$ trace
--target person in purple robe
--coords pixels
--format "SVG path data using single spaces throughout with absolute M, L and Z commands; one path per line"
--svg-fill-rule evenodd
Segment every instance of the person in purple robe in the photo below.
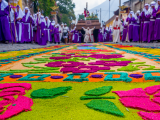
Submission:
M 133 10 L 132 12 L 131 10 L 126 20 L 127 21 L 129 25 L 128 30 L 128 36 L 130 37 L 128 37 L 131 42 L 133 39 L 133 23 L 135 19 L 134 17 L 135 17 Z
M 127 20 L 125 20 L 122 25 L 123 27 L 123 31 L 122 42 L 125 42 L 126 40 L 128 29 L 128 23 L 125 21 Z
M 18 4 L 16 8 L 17 16 L 18 16 L 16 20 L 16 26 L 18 39 L 17 40 L 18 43 L 23 43 L 24 41 L 24 35 L 23 37 L 24 31 L 24 27 L 23 22 L 25 21 L 24 16 L 25 15 L 21 9 L 19 5 Z
M 54 19 L 51 23 L 51 35 L 52 39 L 51 43 L 55 42 L 54 41 L 54 30 L 55 26 L 55 22 Z
M 52 27 L 51 22 L 48 17 L 45 17 L 46 23 L 45 29 L 47 37 L 46 35 L 47 42 L 48 40 L 51 44 L 52 42 L 52 36 L 51 38 L 52 31 Z
M 79 39 L 78 43 L 82 43 L 82 34 L 80 30 L 78 35 Z
M 11 33 L 10 30 L 9 21 L 8 17 L 10 9 L 9 11 L 9 8 L 8 3 L 4 0 L 0 0 L 0 41 L 2 42 L 9 43 L 9 41 L 12 41 Z
M 11 25 L 11 29 L 12 35 L 11 33 L 13 40 L 13 42 L 17 42 L 18 39 L 16 25 L 16 20 L 18 16 L 16 10 L 15 12 L 15 8 L 12 7 L 14 6 L 11 6 L 9 20 L 10 18 L 10 24 L 8 25 Z M 10 40 L 9 42 L 11 42 Z
M 34 36 L 35 42 L 39 44 L 40 40 L 41 32 L 41 23 L 40 25 L 41 13 L 39 11 L 36 15 L 34 20 L 36 20 L 34 22 L 36 30 L 34 34 Z
M 99 29 L 98 34 L 98 38 L 99 42 L 103 42 L 103 38 L 102 29 L 103 28 Z
M 72 39 L 74 31 L 73 27 L 71 25 L 71 28 L 69 32 L 69 43 L 72 43 Z
M 31 40 L 32 36 L 32 33 L 31 26 L 33 23 L 32 19 L 30 15 L 30 11 L 28 7 L 25 7 L 24 11 L 23 11 L 25 14 L 24 18 L 25 16 L 25 21 L 23 22 L 24 26 L 24 42 L 28 43 L 33 41 L 32 40 L 32 38 Z
M 136 13 L 134 21 L 133 30 L 133 42 L 138 42 L 140 38 L 139 39 L 140 35 L 140 13 L 139 9 Z
M 152 2 L 151 2 L 150 6 L 151 4 L 151 6 L 149 10 L 150 14 L 151 18 L 150 16 L 149 29 L 148 38 L 148 42 L 154 41 L 155 40 L 154 35 L 155 31 L 154 33 L 154 28 L 156 16 L 156 12 L 157 12 L 155 8 L 156 2 L 154 1 Z
M 157 0 L 157 8 L 156 17 L 154 30 L 155 34 L 154 35 L 154 39 L 159 41 L 160 39 L 160 31 L 159 33 L 160 29 L 160 0 Z
M 34 29 L 35 23 L 34 22 L 35 20 L 34 15 L 30 15 L 30 20 L 31 32 L 31 42 L 34 43 Z
M 112 26 L 110 26 L 108 30 L 108 36 L 109 42 L 112 42 L 113 41 L 112 32 Z
M 71 30 L 72 36 L 71 40 L 72 38 L 72 42 L 74 42 L 75 35 L 74 31 L 76 30 L 76 27 L 73 26 L 73 29 Z
M 103 24 L 102 31 L 103 38 L 103 42 L 106 42 L 107 40 L 107 33 L 106 26 L 107 25 Z
M 56 43 L 60 44 L 60 34 L 61 32 L 59 24 L 57 24 L 54 29 L 54 36 L 55 40 L 54 42 L 56 45 Z
M 74 38 L 73 43 L 79 43 L 79 32 L 76 28 L 74 31 Z
M 33 30 L 33 40 L 36 44 L 37 43 L 36 40 L 37 27 L 37 22 L 36 24 L 37 20 L 36 22 L 37 14 L 38 13 L 34 14 L 33 15 L 33 23 L 34 21 Z
M 46 21 L 43 15 L 41 15 L 39 24 L 40 28 L 40 39 L 38 43 L 40 45 L 47 45 L 47 36 L 48 36 L 45 29 L 46 27 Z
M 141 12 L 141 16 L 144 20 L 143 28 L 142 39 L 143 42 L 148 42 L 149 28 L 150 18 L 149 5 L 150 4 L 145 4 L 145 6 L 142 13 Z

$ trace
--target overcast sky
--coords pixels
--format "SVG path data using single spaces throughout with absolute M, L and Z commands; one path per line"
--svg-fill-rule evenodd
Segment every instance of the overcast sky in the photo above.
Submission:
M 106 1 L 106 0 L 73 0 L 73 1 L 76 5 L 75 12 L 76 16 L 79 14 L 83 13 L 83 11 L 86 6 L 86 2 L 88 2 L 88 8 L 89 10 L 101 4 Z M 111 0 L 112 3 L 113 1 L 112 9 L 113 11 L 113 6 L 115 11 L 116 10 L 118 9 L 118 6 L 114 6 L 114 1 L 115 2 L 119 2 L 119 0 Z M 128 0 L 121 0 L 121 4 L 122 3 L 126 1 Z M 108 1 L 110 0 L 107 0 Z

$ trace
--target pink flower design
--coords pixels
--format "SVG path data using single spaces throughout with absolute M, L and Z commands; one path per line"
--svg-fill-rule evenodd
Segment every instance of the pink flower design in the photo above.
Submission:
M 0 84 L 0 88 L 2 91 L 0 93 L 0 97 L 4 99 L 1 101 L 0 102 L 0 113 L 4 112 L 4 113 L 0 115 L 0 120 L 4 120 L 9 118 L 20 113 L 20 112 L 27 111 L 31 111 L 31 107 L 33 104 L 33 103 L 32 99 L 22 95 L 26 95 L 25 90 L 30 90 L 31 88 L 31 84 L 27 83 L 6 83 L 4 84 Z M 18 95 L 18 98 L 16 99 L 12 96 L 17 95 Z M 9 105 L 8 107 L 7 108 L 5 112 L 4 110 L 5 106 L 6 106 Z M 10 106 L 9 104 L 11 104 Z
M 113 93 L 116 93 L 120 98 L 121 103 L 126 107 L 133 108 L 140 110 L 143 110 L 139 112 L 138 111 L 138 116 L 139 115 L 145 120 L 160 120 L 160 113 L 153 113 L 155 112 L 159 112 L 160 110 L 160 105 L 159 107 L 160 101 L 160 85 L 154 85 L 156 86 L 151 86 L 144 89 L 144 90 L 141 88 L 136 88 L 131 90 L 125 91 L 113 91 Z M 155 97 L 151 99 L 150 100 L 150 96 L 148 95 L 152 95 Z M 144 111 L 146 112 L 143 112 Z

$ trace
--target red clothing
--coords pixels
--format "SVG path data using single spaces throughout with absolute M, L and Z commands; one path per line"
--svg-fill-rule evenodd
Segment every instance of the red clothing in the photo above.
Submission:
M 87 16 L 86 11 L 85 9 L 84 14 L 85 18 Z

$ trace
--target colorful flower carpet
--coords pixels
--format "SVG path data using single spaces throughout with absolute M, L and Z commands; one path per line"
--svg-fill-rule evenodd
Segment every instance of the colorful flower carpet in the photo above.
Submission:
M 42 120 L 94 120 L 100 119 L 115 120 L 160 120 L 160 84 L 159 86 L 160 79 L 160 49 L 155 47 L 129 46 L 130 45 L 110 44 L 95 43 L 93 44 L 79 44 L 61 45 L 50 47 L 35 49 L 12 51 L 4 51 L 0 52 L 0 99 L 1 97 L 0 106 L 0 120 L 10 119 L 13 120 L 31 120 L 35 119 Z

